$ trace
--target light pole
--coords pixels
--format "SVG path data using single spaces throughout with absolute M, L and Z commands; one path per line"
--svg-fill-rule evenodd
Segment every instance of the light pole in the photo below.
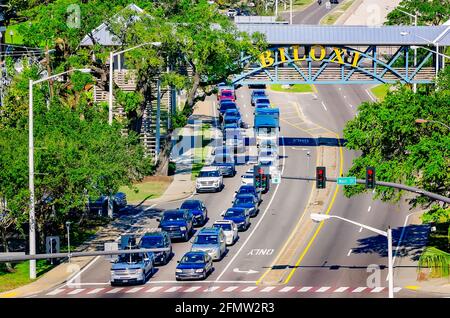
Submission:
M 292 8 L 293 4 L 293 2 L 294 1 L 290 0 L 290 23 L 292 26 L 293 20 L 293 6 Z
M 387 237 L 388 241 L 388 278 L 389 294 L 389 298 L 394 298 L 394 294 L 393 289 L 394 288 L 393 281 L 393 266 L 392 243 L 392 231 L 390 227 L 388 227 L 387 231 L 383 231 L 363 224 L 344 218 L 339 216 L 315 213 L 311 213 L 310 216 L 313 221 L 319 222 L 327 220 L 331 218 L 336 218 L 369 230 L 383 236 Z
M 35 200 L 34 177 L 34 141 L 33 126 L 34 122 L 33 115 L 33 85 L 49 80 L 74 71 L 79 71 L 85 73 L 90 72 L 90 69 L 71 69 L 71 70 L 54 75 L 44 78 L 36 80 L 29 79 L 29 183 L 30 201 L 29 224 L 29 255 L 36 255 L 36 243 L 35 220 Z M 30 279 L 36 279 L 36 260 L 30 260 L 30 266 L 29 270 L 30 274 Z
M 307 157 L 307 169 L 306 173 L 308 174 L 309 173 L 310 159 L 311 156 L 310 151 L 307 151 L 306 155 Z M 309 183 L 309 180 L 308 181 Z
M 417 26 L 417 21 L 418 15 L 416 11 L 414 15 L 408 12 L 402 10 L 398 8 L 397 9 L 397 10 L 413 18 L 414 18 L 414 26 Z M 417 47 L 415 47 L 414 50 L 414 67 L 416 67 L 417 63 Z M 414 83 L 413 86 L 413 92 L 416 93 L 417 91 L 417 83 Z
M 67 235 L 67 241 L 68 251 L 68 255 L 69 263 L 71 262 L 70 247 L 70 227 L 71 223 L 70 221 L 66 221 Z
M 419 124 L 426 123 L 435 123 L 440 124 L 444 126 L 448 129 L 450 130 L 450 126 L 449 126 L 442 122 L 433 120 L 423 119 L 416 119 L 415 122 Z
M 110 52 L 110 59 L 109 80 L 109 121 L 108 121 L 111 126 L 113 119 L 113 73 L 114 57 L 116 56 L 135 49 L 146 45 L 160 46 L 162 42 L 147 42 L 136 46 L 123 50 L 115 52 L 113 51 Z

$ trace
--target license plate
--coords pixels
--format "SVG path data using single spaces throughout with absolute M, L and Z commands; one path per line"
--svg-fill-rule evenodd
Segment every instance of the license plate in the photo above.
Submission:
M 123 283 L 127 283 L 129 281 L 127 280 L 123 280 Z

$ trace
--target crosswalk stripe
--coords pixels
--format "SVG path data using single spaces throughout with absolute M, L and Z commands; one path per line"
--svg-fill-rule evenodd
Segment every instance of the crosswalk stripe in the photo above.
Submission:
M 357 287 L 359 288 L 355 288 L 352 292 L 353 293 L 358 293 L 363 291 L 368 287 Z
M 67 293 L 69 295 L 75 295 L 85 290 L 83 289 L 85 288 L 79 288 L 77 289 L 76 289 L 72 291 Z
M 254 290 L 258 288 L 257 286 L 251 286 L 247 287 L 240 292 L 249 292 Z
M 325 292 L 331 288 L 332 287 L 322 287 L 317 290 L 315 291 L 319 293 Z
M 371 293 L 375 293 L 383 291 L 385 287 L 378 287 L 374 288 L 371 292 Z
M 56 295 L 66 290 L 64 289 L 56 289 L 46 294 L 47 295 Z
M 333 291 L 337 293 L 343 292 L 349 288 L 350 287 L 340 287 L 335 290 Z
M 163 288 L 161 287 L 163 286 L 155 286 L 157 287 L 153 287 L 147 290 L 146 292 L 148 293 L 152 293 L 157 291 Z
M 119 292 L 119 291 L 123 290 L 123 287 L 117 287 L 119 288 L 115 288 L 106 292 L 106 293 L 110 294 L 114 294 Z
M 93 289 L 94 290 L 88 292 L 87 294 L 95 294 L 105 289 L 106 288 L 97 288 Z
M 211 286 L 213 287 L 209 287 L 204 290 L 204 292 L 213 292 L 218 289 L 219 289 L 219 286 Z
M 260 291 L 262 292 L 269 292 L 275 288 L 274 286 L 268 286 L 270 287 L 265 287 L 265 288 Z
M 310 290 L 311 289 L 313 288 L 311 287 L 303 287 L 299 289 L 298 292 L 306 292 Z
M 170 288 L 164 291 L 167 293 L 172 292 L 174 292 L 182 288 L 181 286 L 175 286 Z
M 226 292 L 230 292 L 238 288 L 238 286 L 232 286 L 228 287 L 221 291 Z
M 185 290 L 184 292 L 193 292 L 201 288 L 200 286 L 194 286 L 192 287 L 191 287 Z
M 138 291 L 139 291 L 145 287 L 136 287 L 134 288 L 133 288 L 129 290 L 126 291 L 126 293 L 134 293 Z
M 293 289 L 295 287 L 291 286 L 286 286 L 288 287 L 285 287 L 278 291 L 281 292 L 287 292 Z

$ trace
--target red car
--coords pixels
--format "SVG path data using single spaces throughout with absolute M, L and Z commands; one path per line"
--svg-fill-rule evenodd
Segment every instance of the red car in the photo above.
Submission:
M 235 100 L 235 96 L 234 91 L 230 90 L 222 90 L 218 95 L 218 97 L 219 101 L 226 100 L 230 100 L 234 102 Z

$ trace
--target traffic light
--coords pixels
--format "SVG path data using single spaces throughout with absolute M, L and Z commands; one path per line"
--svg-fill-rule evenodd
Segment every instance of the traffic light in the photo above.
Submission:
M 324 189 L 326 186 L 326 167 L 316 167 L 316 188 L 319 189 Z
M 375 187 L 375 168 L 373 167 L 366 167 L 366 188 L 369 189 L 374 189 Z
M 258 165 L 255 165 L 254 168 L 254 184 L 255 188 L 262 188 L 263 186 L 263 181 L 264 171 L 262 167 Z

